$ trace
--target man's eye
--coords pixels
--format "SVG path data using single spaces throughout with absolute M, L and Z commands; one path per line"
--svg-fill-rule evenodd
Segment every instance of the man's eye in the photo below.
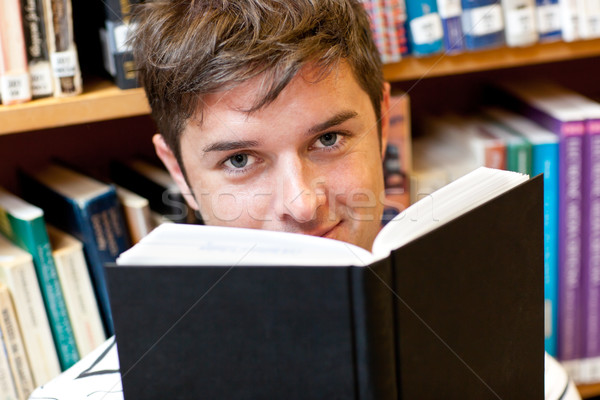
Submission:
M 234 168 L 240 169 L 245 167 L 248 163 L 249 158 L 247 154 L 236 154 L 232 156 L 225 162 L 228 163 Z
M 337 141 L 337 134 L 335 133 L 326 133 L 322 135 L 321 135 L 318 140 L 323 146 L 328 147 L 335 145 Z

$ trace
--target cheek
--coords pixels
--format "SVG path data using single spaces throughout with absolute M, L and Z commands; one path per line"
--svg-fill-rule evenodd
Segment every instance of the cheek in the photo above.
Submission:
M 377 161 L 377 157 L 374 161 L 362 154 L 358 154 L 353 159 L 349 159 L 345 162 L 339 165 L 335 170 L 336 173 L 328 179 L 329 183 L 329 189 L 334 192 L 338 203 L 342 203 L 351 208 L 363 208 L 376 207 L 380 200 L 381 194 L 383 191 L 383 177 L 381 165 Z

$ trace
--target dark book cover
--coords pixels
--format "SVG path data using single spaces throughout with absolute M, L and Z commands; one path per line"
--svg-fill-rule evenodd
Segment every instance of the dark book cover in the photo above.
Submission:
M 106 270 L 114 316 L 125 399 L 150 398 L 258 398 L 451 399 L 544 398 L 543 268 L 543 183 L 540 175 L 394 251 L 391 256 L 363 267 L 325 266 L 167 266 L 107 265 Z

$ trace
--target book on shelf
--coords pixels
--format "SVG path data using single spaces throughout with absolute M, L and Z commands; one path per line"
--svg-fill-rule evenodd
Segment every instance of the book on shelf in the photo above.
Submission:
M 472 50 L 485 49 L 499 47 L 505 44 L 505 27 L 500 0 L 462 0 L 462 23 L 465 45 L 465 50 Z
M 442 24 L 442 20 L 438 11 L 437 0 L 406 0 L 407 26 L 407 31 L 410 51 L 413 56 L 426 56 L 442 52 L 444 49 L 444 32 Z
M 114 79 L 118 87 L 122 89 L 134 88 L 138 86 L 137 76 L 133 59 L 133 53 L 131 47 L 127 41 L 134 27 L 130 24 L 125 22 L 109 20 L 107 19 L 105 23 L 105 27 L 101 28 L 100 35 L 103 53 L 104 66 L 106 70 Z
M 119 185 L 115 185 L 119 201 L 123 211 L 123 215 L 127 226 L 131 243 L 134 244 L 138 242 L 152 230 L 156 226 L 152 216 L 148 200 L 141 196 Z
M 20 400 L 13 377 L 6 346 L 4 342 L 2 331 L 0 329 L 0 393 L 2 393 L 3 399 L 10 400 Z
M 544 187 L 544 267 L 545 328 L 544 332 L 546 352 L 555 357 L 557 356 L 558 306 L 558 224 L 559 194 L 558 183 L 559 160 L 558 153 L 559 143 L 557 135 L 527 118 L 498 107 L 488 107 L 483 110 L 485 114 L 493 118 L 499 123 L 518 134 L 524 136 L 532 145 L 532 175 L 538 175 L 543 173 Z
M 103 343 L 106 339 L 101 316 L 95 296 L 83 250 L 83 243 L 72 236 L 48 224 L 47 228 L 61 286 L 63 291 L 68 312 L 72 325 L 76 343 L 80 356 L 83 357 Z
M 161 225 L 106 268 L 115 325 L 125 398 L 171 397 L 173 387 L 187 387 L 186 398 L 281 397 L 300 392 L 302 397 L 438 399 L 441 392 L 449 398 L 513 398 L 517 389 L 520 397 L 541 398 L 544 390 L 543 309 L 543 258 L 542 181 L 518 173 L 480 168 L 416 203 L 381 230 L 370 252 L 344 242 L 298 234 L 198 225 L 173 224 Z
M 581 5 L 584 0 L 559 0 L 560 14 L 561 20 L 562 40 L 566 42 L 572 42 L 581 39 L 580 35 L 581 29 L 581 18 L 580 13 Z
M 386 40 L 388 44 L 389 54 L 386 58 L 385 62 L 389 63 L 393 62 L 397 62 L 401 60 L 402 56 L 408 53 L 408 45 L 405 27 L 406 17 L 406 13 L 405 0 L 383 0 L 383 5 L 384 9 L 383 16 L 383 20 L 385 24 Z
M 32 255 L 38 281 L 44 302 L 61 367 L 64 371 L 78 361 L 79 357 L 72 328 L 58 276 L 46 228 L 44 210 L 0 188 L 0 212 L 3 222 L 0 226 L 0 231 L 17 245 Z
M 0 234 L 0 277 L 0 281 L 8 286 L 11 293 L 29 362 L 35 385 L 41 385 L 60 374 L 61 370 L 51 331 L 31 255 L 17 246 Z
M 547 42 L 561 40 L 562 36 L 562 29 L 559 0 L 536 0 L 536 26 L 538 33 L 540 42 Z
M 23 20 L 23 27 L 25 39 L 29 72 L 31 80 L 31 93 L 33 98 L 38 98 L 52 96 L 54 92 L 53 85 L 53 80 L 47 43 L 43 4 L 42 0 L 21 0 L 21 5 Z
M 383 63 L 389 63 L 394 61 L 392 57 L 392 51 L 390 47 L 389 34 L 386 30 L 386 22 L 385 7 L 384 0 L 360 0 L 369 18 L 370 26 L 372 34 L 373 40 L 378 50 Z
M 111 163 L 110 168 L 110 178 L 118 185 L 122 186 L 147 199 L 151 210 L 156 213 L 173 222 L 186 223 L 196 223 L 201 218 L 186 203 L 184 197 L 169 173 L 164 168 L 139 158 L 133 158 L 128 160 L 117 160 Z
M 464 51 L 464 43 L 461 16 L 462 18 L 462 11 L 461 0 L 437 0 L 438 10 L 442 21 L 444 46 L 446 50 L 446 53 L 452 53 Z
M 505 165 L 507 170 L 532 175 L 532 144 L 522 135 L 517 133 L 513 130 L 508 128 L 502 124 L 482 118 L 478 123 L 481 129 L 503 142 L 505 147 Z
M 394 95 L 390 97 L 389 122 L 388 139 L 383 164 L 383 168 L 385 187 L 385 205 L 383 222 L 385 223 L 399 213 L 405 210 L 410 204 L 410 184 L 409 180 L 412 172 L 412 154 L 410 110 L 410 100 L 408 94 L 403 93 Z
M 578 3 L 579 7 L 580 23 L 580 39 L 592 39 L 600 37 L 600 3 L 594 0 L 580 0 Z
M 20 180 L 24 197 L 44 210 L 47 222 L 72 235 L 84 244 L 84 250 L 97 301 L 101 311 L 105 330 L 108 336 L 112 334 L 112 321 L 104 273 L 102 267 L 103 263 L 114 261 L 119 254 L 129 246 L 129 240 L 114 187 L 60 165 L 53 163 L 35 170 L 20 171 Z
M 573 105 L 560 87 L 547 83 L 531 81 L 527 82 L 504 82 L 499 86 L 502 90 L 497 97 L 502 100 L 504 105 L 523 114 L 558 135 L 559 141 L 559 235 L 558 243 L 559 265 L 558 343 L 557 356 L 569 371 L 575 380 L 580 376 L 580 361 L 584 354 L 583 321 L 582 303 L 583 305 L 582 252 L 584 239 L 582 235 L 584 201 L 582 188 L 584 184 L 584 167 L 582 161 L 584 156 L 585 117 L 582 111 Z
M 0 282 L 0 329 L 3 344 L 7 353 L 12 377 L 15 384 L 16 391 L 20 400 L 26 400 L 35 388 L 31 371 L 29 364 L 16 314 L 8 286 Z
M 539 37 L 536 25 L 536 5 L 535 0 L 502 0 L 501 3 L 505 25 L 505 37 L 506 45 L 510 47 L 517 47 L 530 46 L 538 42 Z
M 71 0 L 44 0 L 45 13 L 46 19 L 46 34 L 52 69 L 54 80 L 54 96 L 59 97 L 72 96 L 82 93 L 82 85 L 81 74 L 73 32 L 73 25 Z
M 3 0 L 0 4 L 0 96 L 2 103 L 7 105 L 25 102 L 31 100 L 31 83 L 28 68 L 22 17 L 20 0 Z

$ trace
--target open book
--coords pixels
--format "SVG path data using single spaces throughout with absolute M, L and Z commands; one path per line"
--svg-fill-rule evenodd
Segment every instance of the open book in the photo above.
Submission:
M 372 253 L 344 242 L 296 234 L 233 228 L 168 224 L 157 228 L 106 269 L 126 399 L 173 395 L 172 387 L 186 387 L 184 398 L 358 398 L 362 399 L 497 398 L 522 398 L 543 397 L 543 251 L 542 182 L 517 173 L 481 168 L 430 194 L 388 223 L 375 240 Z

